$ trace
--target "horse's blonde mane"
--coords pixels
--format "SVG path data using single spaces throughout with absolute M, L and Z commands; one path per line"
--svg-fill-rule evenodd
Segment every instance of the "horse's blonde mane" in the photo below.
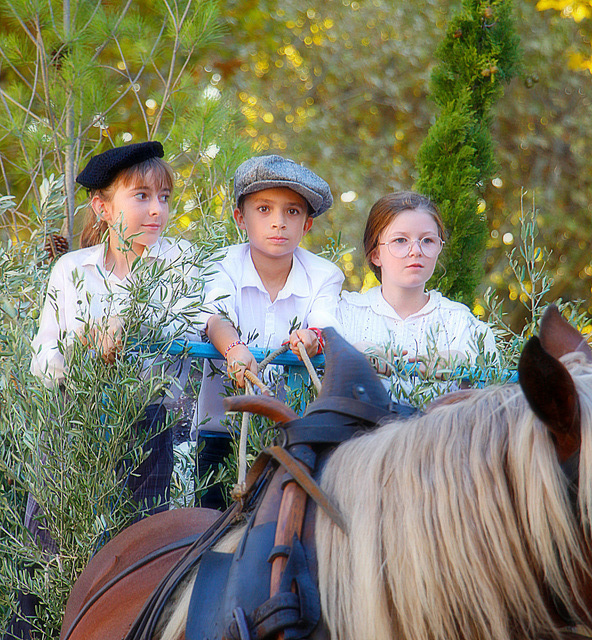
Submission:
M 459 403 L 441 406 L 423 416 L 386 425 L 372 433 L 340 445 L 323 472 L 322 486 L 339 505 L 350 526 L 347 536 L 319 510 L 315 527 L 321 597 L 324 612 L 333 640 L 515 640 L 560 637 L 557 625 L 548 612 L 548 593 L 558 594 L 573 616 L 582 599 L 578 592 L 578 577 L 587 572 L 582 550 L 588 539 L 592 502 L 592 436 L 592 369 L 576 355 L 566 359 L 580 395 L 582 423 L 582 447 L 580 461 L 580 508 L 585 531 L 583 536 L 570 507 L 565 478 L 561 471 L 547 430 L 531 411 L 518 385 L 505 385 L 478 391 Z

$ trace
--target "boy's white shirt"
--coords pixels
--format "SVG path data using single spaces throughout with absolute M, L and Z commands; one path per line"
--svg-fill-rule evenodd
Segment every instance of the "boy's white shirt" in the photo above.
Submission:
M 127 299 L 128 277 L 121 279 L 104 268 L 105 243 L 64 254 L 54 265 L 49 280 L 48 289 L 40 319 L 38 332 L 32 343 L 33 352 L 30 372 L 50 382 L 60 381 L 64 376 L 64 357 L 57 347 L 59 342 L 68 345 L 85 322 L 94 320 L 100 322 L 107 317 L 119 314 Z M 141 259 L 148 262 L 165 261 L 170 264 L 189 254 L 192 249 L 190 243 L 180 239 L 161 238 L 148 249 Z M 181 262 L 184 278 L 200 280 L 199 270 L 188 262 Z M 195 338 L 206 316 L 200 317 L 187 338 Z M 164 286 L 165 296 L 162 291 L 154 292 L 166 306 L 167 292 Z M 166 328 L 168 333 L 174 332 L 178 327 L 173 323 Z M 185 302 L 181 300 L 176 302 L 174 309 L 179 309 Z
M 285 284 L 273 302 L 264 286 L 251 258 L 249 243 L 227 247 L 222 259 L 214 265 L 213 273 L 206 285 L 206 300 L 209 306 L 226 315 L 241 330 L 241 339 L 249 345 L 272 350 L 279 347 L 288 338 L 294 320 L 300 323 L 300 328 L 316 327 L 323 328 L 330 326 L 340 330 L 337 314 L 337 302 L 344 278 L 340 269 L 329 261 L 299 247 L 294 251 L 292 267 Z M 223 382 L 220 376 L 210 377 L 211 368 L 206 361 L 199 399 L 197 420 L 199 424 L 209 415 L 210 421 L 202 427 L 208 430 L 219 430 L 219 423 L 224 414 L 222 402 Z

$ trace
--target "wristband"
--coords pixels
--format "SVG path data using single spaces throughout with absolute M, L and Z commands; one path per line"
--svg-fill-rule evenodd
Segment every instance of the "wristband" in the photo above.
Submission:
M 321 330 L 319 328 L 315 328 L 309 327 L 309 330 L 313 332 L 316 336 L 318 341 L 318 346 L 317 355 L 321 354 L 323 352 L 325 344 L 324 341 Z
M 243 345 L 246 346 L 244 342 L 243 341 L 239 339 L 229 344 L 226 348 L 224 353 L 224 357 L 226 360 L 228 352 L 234 347 L 239 345 Z

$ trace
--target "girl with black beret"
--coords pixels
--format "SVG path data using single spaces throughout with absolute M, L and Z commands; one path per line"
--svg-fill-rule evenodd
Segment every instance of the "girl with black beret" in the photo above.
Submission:
M 190 263 L 191 246 L 187 241 L 160 237 L 169 219 L 169 201 L 173 187 L 173 175 L 170 166 L 162 159 L 164 152 L 160 142 L 150 141 L 111 149 L 92 158 L 76 180 L 89 190 L 89 216 L 81 237 L 82 249 L 63 255 L 53 267 L 37 335 L 33 342 L 32 372 L 50 383 L 59 383 L 67 373 L 67 363 L 64 354 L 72 340 L 79 339 L 108 361 L 112 361 L 121 347 L 122 320 L 120 313 L 125 307 L 139 262 L 146 264 L 161 263 L 183 266 L 186 279 L 195 283 L 194 291 L 200 291 L 200 272 Z M 159 476 L 155 479 L 134 474 L 130 481 L 136 487 L 134 498 L 149 513 L 168 508 L 170 478 L 173 462 L 171 433 L 167 429 L 148 447 L 154 450 L 142 466 Z M 154 418 L 154 432 L 164 420 L 166 399 L 148 407 L 147 418 Z M 152 294 L 155 303 L 167 304 L 170 290 L 163 295 L 160 285 Z M 165 327 L 171 332 L 178 328 L 179 323 L 173 320 Z M 172 303 L 178 306 L 191 301 L 182 300 Z
M 122 316 L 139 265 L 171 265 L 174 272 L 183 274 L 188 291 L 201 292 L 200 271 L 188 257 L 192 255 L 191 246 L 185 241 L 161 237 L 169 217 L 169 201 L 173 187 L 173 175 L 170 167 L 163 159 L 164 152 L 161 143 L 153 141 L 118 147 L 92 157 L 76 181 L 89 190 L 89 216 L 81 237 L 81 249 L 65 254 L 53 266 L 37 335 L 33 342 L 32 372 L 49 385 L 60 384 L 68 373 L 68 349 L 76 340 L 89 347 L 97 356 L 112 362 L 121 348 Z M 124 474 L 140 517 L 168 509 L 170 496 L 170 480 L 173 468 L 172 430 L 163 428 L 166 423 L 166 404 L 176 400 L 173 388 L 169 396 L 157 397 L 147 407 L 144 418 L 135 426 L 146 441 L 145 449 L 151 453 L 132 474 L 129 467 Z M 55 543 L 49 534 L 47 524 L 33 495 L 29 495 L 25 523 L 39 547 L 50 553 L 55 552 Z M 195 310 L 192 325 L 197 328 L 199 320 L 195 299 L 172 300 L 171 287 L 160 281 L 151 294 L 157 308 L 166 308 L 167 304 L 185 309 L 185 304 Z M 26 621 L 15 618 L 9 626 L 7 638 L 28 638 L 30 627 Z M 175 373 L 187 368 L 177 362 L 143 363 L 145 376 L 156 367 L 176 366 Z M 31 594 L 18 594 L 21 612 L 34 611 Z M 173 312 L 173 320 L 166 325 L 167 332 L 184 330 Z

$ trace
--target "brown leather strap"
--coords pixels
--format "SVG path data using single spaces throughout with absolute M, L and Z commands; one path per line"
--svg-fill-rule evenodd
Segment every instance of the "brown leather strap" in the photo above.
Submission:
M 291 546 L 294 537 L 300 539 L 306 511 L 307 494 L 292 477 L 284 486 L 276 526 L 274 548 Z M 289 553 L 277 555 L 272 562 L 270 585 L 270 596 L 275 596 L 279 591 L 282 577 L 287 563 Z M 281 633 L 278 640 L 284 637 Z
M 333 521 L 343 532 L 347 534 L 347 525 L 344 518 L 339 509 L 311 476 L 302 464 L 295 459 L 289 452 L 278 446 L 271 446 L 263 451 L 280 463 L 292 476 L 299 485 Z

